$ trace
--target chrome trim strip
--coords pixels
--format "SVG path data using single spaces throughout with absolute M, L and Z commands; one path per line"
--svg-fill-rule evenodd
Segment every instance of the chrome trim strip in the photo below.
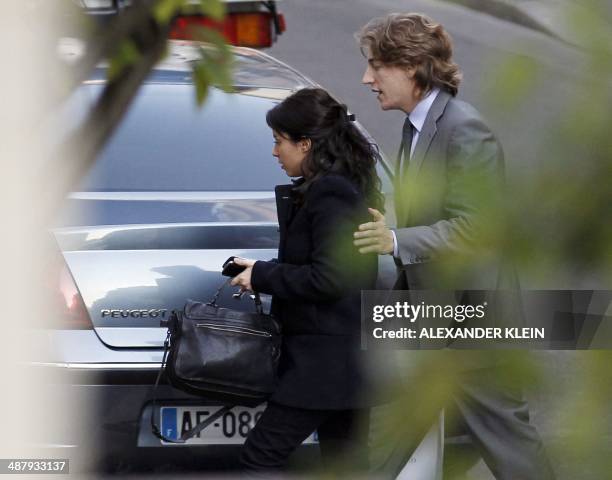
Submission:
M 195 222 L 191 223 L 167 223 L 145 224 L 108 225 L 98 226 L 70 227 L 61 227 L 53 229 L 52 231 L 59 234 L 64 233 L 82 233 L 99 232 L 99 234 L 108 234 L 117 231 L 152 229 L 166 229 L 180 227 L 230 227 L 234 226 L 255 227 L 278 227 L 278 222 Z
M 186 202 L 204 202 L 236 200 L 274 200 L 275 196 L 273 192 L 263 191 L 247 191 L 243 192 L 227 191 L 209 192 L 211 191 L 187 191 L 183 192 L 177 191 L 114 191 L 110 192 L 98 191 L 87 192 L 86 190 L 81 192 L 73 192 L 68 195 L 68 199 L 83 200 L 133 201 L 163 201 Z
M 87 371 L 104 370 L 159 370 L 161 363 L 76 363 L 54 362 L 28 362 L 27 365 L 37 367 L 46 367 L 67 369 L 74 370 L 83 370 Z
M 66 444 L 48 444 L 42 443 L 44 444 L 28 444 L 30 447 L 35 448 L 56 448 L 60 449 L 67 448 L 78 448 L 78 445 Z
M 157 327 L 95 327 L 95 330 L 102 342 L 109 346 L 120 348 L 139 348 L 143 347 L 148 348 L 162 348 L 167 331 L 167 328 Z M 92 312 L 94 316 L 98 312 Z

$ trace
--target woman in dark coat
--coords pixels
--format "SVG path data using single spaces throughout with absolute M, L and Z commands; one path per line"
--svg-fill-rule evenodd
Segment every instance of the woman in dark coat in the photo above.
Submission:
M 353 232 L 369 218 L 368 207 L 382 208 L 383 199 L 375 169 L 376 151 L 360 132 L 346 109 L 322 89 L 303 89 L 292 95 L 267 113 L 267 123 L 273 129 L 274 143 L 273 154 L 289 177 L 297 178 L 292 185 L 277 186 L 275 190 L 280 228 L 279 257 L 269 262 L 236 258 L 235 262 L 248 268 L 232 280 L 233 285 L 273 296 L 272 311 L 281 322 L 283 337 L 278 386 L 259 421 L 247 438 L 241 457 L 243 467 L 250 472 L 279 471 L 284 467 L 289 456 L 312 432 L 317 431 L 322 457 L 325 463 L 341 459 L 367 468 L 365 447 L 367 441 L 368 387 L 361 359 L 365 352 L 360 352 L 360 290 L 374 289 L 377 273 L 377 256 L 360 255 L 353 244 Z

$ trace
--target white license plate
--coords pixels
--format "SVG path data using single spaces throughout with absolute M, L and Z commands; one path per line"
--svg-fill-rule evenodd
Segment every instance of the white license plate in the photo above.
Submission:
M 177 444 L 161 441 L 162 445 L 184 445 L 225 444 L 243 444 L 248 434 L 262 414 L 266 404 L 254 408 L 236 407 L 217 419 L 198 434 L 188 440 L 183 444 Z M 223 407 L 219 406 L 195 406 L 164 406 L 160 408 L 161 430 L 163 435 L 171 439 L 179 439 L 181 435 Z M 302 443 L 309 444 L 317 442 L 315 432 Z

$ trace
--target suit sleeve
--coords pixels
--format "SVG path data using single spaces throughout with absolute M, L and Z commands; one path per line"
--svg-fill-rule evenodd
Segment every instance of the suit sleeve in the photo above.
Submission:
M 499 202 L 503 185 L 503 154 L 499 144 L 486 125 L 480 119 L 472 119 L 457 126 L 450 137 L 447 153 L 447 169 L 446 192 L 443 204 L 444 219 L 430 225 L 394 229 L 398 245 L 399 259 L 403 265 L 426 262 L 444 254 L 469 253 L 482 236 L 486 222 L 493 219 L 490 215 L 500 207 Z
M 358 222 L 355 216 L 359 197 L 349 181 L 341 178 L 328 178 L 324 177 L 313 184 L 310 190 L 305 207 L 310 221 L 313 248 L 311 254 L 311 263 L 303 265 L 257 261 L 254 266 L 251 279 L 254 290 L 273 295 L 280 299 L 287 300 L 318 302 L 335 300 L 346 294 L 355 282 L 355 266 L 352 260 L 358 256 L 352 242 L 352 234 Z

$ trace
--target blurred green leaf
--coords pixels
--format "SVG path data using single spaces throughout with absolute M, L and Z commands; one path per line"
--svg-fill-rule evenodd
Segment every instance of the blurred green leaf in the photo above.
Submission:
M 196 15 L 204 15 L 216 21 L 222 21 L 226 14 L 225 2 L 221 0 L 200 0 L 196 2 L 191 2 L 187 1 L 181 8 L 181 12 L 185 14 Z
M 513 55 L 504 60 L 503 63 L 494 69 L 488 87 L 490 102 L 498 108 L 508 109 L 515 108 L 523 102 L 529 92 L 537 82 L 540 69 L 536 62 L 533 58 L 521 55 Z
M 209 52 L 204 52 L 203 57 L 203 61 L 210 69 L 213 84 L 227 92 L 233 91 L 232 71 L 233 67 L 233 58 L 230 52 L 226 53 L 212 54 Z
M 224 2 L 220 0 L 200 0 L 200 7 L 203 13 L 213 19 L 219 21 L 223 19 L 226 13 L 225 6 Z
M 200 59 L 193 64 L 194 72 L 194 79 L 196 83 L 196 89 L 202 89 L 207 87 L 213 85 L 229 92 L 233 90 L 232 74 L 233 60 L 233 56 L 231 48 L 227 44 L 225 38 L 217 32 L 211 29 L 198 27 L 192 33 L 196 39 L 208 43 L 199 47 Z M 207 81 L 207 86 L 200 82 Z M 206 74 L 202 74 L 205 70 Z
M 217 47 L 220 53 L 227 54 L 231 53 L 231 48 L 228 46 L 226 38 L 222 34 L 215 30 L 210 28 L 198 27 L 193 31 L 194 39 L 196 40 L 208 43 Z
M 155 5 L 153 10 L 155 19 L 161 24 L 167 24 L 178 14 L 182 13 L 189 14 L 199 14 L 204 15 L 216 21 L 221 21 L 225 17 L 226 11 L 224 2 L 220 0 L 200 0 L 199 2 L 193 3 L 187 0 L 158 0 Z
M 186 0 L 158 0 L 155 5 L 153 9 L 153 14 L 155 19 L 161 24 L 168 24 L 179 11 L 184 7 L 187 2 Z
M 598 57 L 600 61 L 608 62 L 612 61 L 612 27 L 610 20 L 609 10 L 605 9 L 610 7 L 600 0 L 583 0 L 579 2 L 568 2 L 567 6 L 566 17 L 574 33 L 578 36 L 580 44 L 584 46 L 589 50 L 590 54 Z
M 210 70 L 204 65 L 200 62 L 196 62 L 193 67 L 193 71 L 194 81 L 196 93 L 196 99 L 198 106 L 201 106 L 205 101 L 208 95 L 208 90 L 211 85 L 211 81 Z
M 117 78 L 123 71 L 127 67 L 137 62 L 141 56 L 134 42 L 130 40 L 125 40 L 120 46 L 116 54 L 111 58 L 108 70 L 108 78 L 111 79 Z
M 224 36 L 212 28 L 199 26 L 190 27 L 191 38 L 195 41 L 204 42 L 208 44 L 197 47 L 201 58 L 191 64 L 196 94 L 196 101 L 199 106 L 203 105 L 208 95 L 208 89 L 212 86 L 216 86 L 226 91 L 232 91 L 232 76 L 233 54 Z M 169 23 L 180 12 L 186 12 L 192 14 L 202 14 L 220 22 L 225 17 L 225 3 L 219 0 L 205 0 L 195 3 L 191 3 L 186 0 L 159 0 L 154 7 L 154 16 L 159 23 Z

